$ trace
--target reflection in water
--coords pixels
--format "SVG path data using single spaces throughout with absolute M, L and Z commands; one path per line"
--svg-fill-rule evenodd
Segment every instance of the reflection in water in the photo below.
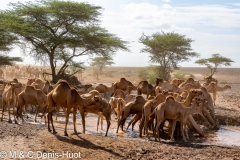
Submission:
M 236 126 L 221 126 L 219 130 L 214 133 L 213 132 L 211 136 L 207 142 L 207 143 L 219 145 L 227 145 L 240 146 L 240 128 Z
M 205 136 L 201 138 L 197 136 L 196 138 L 195 136 L 193 141 L 199 143 L 214 145 L 227 145 L 240 146 L 240 128 L 236 126 L 221 126 L 219 130 L 206 130 Z M 136 124 L 133 131 L 131 127 L 126 131 L 125 128 L 132 117 L 131 117 L 127 119 L 125 124 L 124 131 L 123 130 L 122 132 L 120 128 L 118 133 L 116 133 L 117 124 L 117 120 L 115 115 L 112 115 L 112 118 L 110 127 L 108 132 L 108 136 L 111 137 L 115 137 L 131 139 L 138 140 L 143 140 L 143 141 L 147 139 L 146 137 L 140 139 L 138 135 L 139 123 Z M 100 124 L 97 132 L 97 115 L 91 114 L 89 113 L 86 117 L 86 134 L 93 134 L 103 136 L 105 135 L 106 128 L 107 124 L 104 118 L 103 125 L 103 130 L 101 130 Z M 55 116 L 53 116 L 54 121 L 54 125 L 56 129 L 57 132 L 61 134 L 61 130 L 63 135 L 63 133 L 65 126 L 65 118 L 63 114 L 60 114 L 60 115 L 57 120 L 55 120 Z M 44 119 L 41 120 L 39 116 L 36 123 L 35 121 L 34 123 L 34 115 L 30 115 L 30 119 L 27 119 L 26 123 L 29 123 L 39 125 L 45 125 L 44 120 Z M 76 125 L 78 133 L 82 133 L 82 126 L 81 117 L 78 113 L 77 116 Z M 67 127 L 68 133 L 74 132 L 73 131 L 73 120 L 72 122 L 73 117 L 71 113 L 69 117 L 69 122 Z

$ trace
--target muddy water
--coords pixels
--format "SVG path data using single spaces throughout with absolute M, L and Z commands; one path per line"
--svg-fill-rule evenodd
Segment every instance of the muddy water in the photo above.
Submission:
M 240 146 L 240 127 L 234 126 L 221 126 L 220 129 L 214 132 L 207 132 L 206 135 L 206 144 L 222 145 L 235 146 Z
M 219 130 L 206 130 L 205 132 L 205 136 L 201 138 L 197 136 L 196 138 L 195 136 L 195 142 L 203 144 L 212 145 L 217 145 L 240 146 L 240 127 L 232 126 L 221 126 Z M 124 127 L 124 133 L 119 127 L 119 131 L 120 132 L 116 133 L 117 124 L 117 120 L 115 115 L 112 115 L 112 118 L 110 127 L 108 132 L 108 136 L 111 137 L 125 138 L 128 139 L 139 140 L 143 141 L 147 140 L 146 137 L 140 138 L 139 139 L 138 133 L 138 129 L 139 123 L 138 123 L 134 126 L 134 130 L 132 132 L 131 125 L 127 131 L 126 130 L 127 125 L 131 118 L 131 117 L 127 119 L 127 120 Z M 89 113 L 86 117 L 86 134 L 93 134 L 103 136 L 105 135 L 106 129 L 107 124 L 105 118 L 103 121 L 103 131 L 100 124 L 97 132 L 97 115 L 91 114 Z M 59 134 L 63 134 L 64 133 L 65 123 L 65 118 L 63 114 L 60 114 L 57 120 L 55 120 L 55 116 L 53 116 L 55 129 Z M 34 115 L 30 115 L 31 119 L 28 119 L 27 123 L 29 123 L 39 125 L 45 125 L 43 118 L 42 121 L 38 116 L 38 118 L 37 122 L 33 122 L 34 120 Z M 68 134 L 73 134 L 74 132 L 73 127 L 72 114 L 70 114 L 69 118 L 69 122 L 67 128 Z M 77 129 L 78 133 L 82 133 L 82 126 L 81 117 L 78 113 L 76 124 Z

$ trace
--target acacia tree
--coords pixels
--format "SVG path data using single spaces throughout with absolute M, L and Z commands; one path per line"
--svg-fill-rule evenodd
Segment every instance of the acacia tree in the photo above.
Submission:
M 203 59 L 200 59 L 194 62 L 200 65 L 203 65 L 208 66 L 206 67 L 210 69 L 210 74 L 211 78 L 217 71 L 217 68 L 222 65 L 227 66 L 231 66 L 231 63 L 234 62 L 234 61 L 229 58 L 224 57 L 219 54 L 212 54 L 212 57 Z
M 142 51 L 140 52 L 145 52 L 150 54 L 150 62 L 154 63 L 159 64 L 159 75 L 164 79 L 168 79 L 170 78 L 170 74 L 174 69 L 178 69 L 179 68 L 178 63 L 185 61 L 187 61 L 192 57 L 198 56 L 198 54 L 197 53 L 192 51 L 191 46 L 191 42 L 193 42 L 194 41 L 190 39 L 185 37 L 185 35 L 180 35 L 176 33 L 171 32 L 171 33 L 158 32 L 151 35 L 152 36 L 147 36 L 143 34 L 139 39 L 140 43 L 144 44 L 146 46 L 140 50 Z
M 110 57 L 104 56 L 106 57 L 98 57 L 92 58 L 90 64 L 91 66 L 95 66 L 99 68 L 99 73 L 101 73 L 103 68 L 107 66 L 109 66 L 113 64 L 114 64 L 113 59 Z
M 122 40 L 99 26 L 100 19 L 99 21 L 100 12 L 102 8 L 98 6 L 91 5 L 87 3 L 81 3 L 68 1 L 48 0 L 39 0 L 41 1 L 22 3 L 21 2 L 15 3 L 10 3 L 11 9 L 4 11 L 0 14 L 0 24 L 10 32 L 15 34 L 20 39 L 22 52 L 23 50 L 25 54 L 32 57 L 39 62 L 46 62 L 50 65 L 52 72 L 52 78 L 55 83 L 64 72 L 68 66 L 81 66 L 76 60 L 76 58 L 85 55 L 99 55 L 108 56 L 110 52 L 113 54 L 120 49 L 127 51 L 129 50 L 126 46 L 127 42 Z M 56 74 L 56 66 L 60 67 L 59 71 Z
M 7 32 L 3 29 L 0 29 L 0 53 L 1 51 L 0 56 L 0 66 L 7 65 L 12 65 L 14 61 L 15 62 L 21 62 L 22 60 L 22 58 L 18 57 L 10 57 L 6 55 L 3 55 L 9 52 L 12 48 L 12 45 L 17 43 L 18 38 L 14 36 Z

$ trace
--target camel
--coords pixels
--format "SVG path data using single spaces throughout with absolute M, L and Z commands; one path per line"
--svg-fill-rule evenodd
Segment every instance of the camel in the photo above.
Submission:
M 34 81 L 35 83 L 35 78 L 33 79 L 34 78 L 29 78 L 27 81 L 26 85 L 31 85 Z
M 132 124 L 132 131 L 134 127 L 134 126 L 137 121 L 141 119 L 142 115 L 142 113 L 143 107 L 146 102 L 146 100 L 141 96 L 136 96 L 136 99 L 134 101 L 127 103 L 124 109 L 123 110 L 121 119 L 118 124 L 117 130 L 117 134 L 118 132 L 119 127 L 121 124 L 121 128 L 123 131 L 123 126 L 127 118 L 130 114 L 135 114 L 134 118 L 130 121 L 126 129 L 126 131 L 131 124 Z
M 138 95 L 145 94 L 146 94 L 148 99 L 149 95 L 154 96 L 155 96 L 155 87 L 153 87 L 150 83 L 149 85 L 148 81 L 142 81 L 138 84 L 137 89 L 137 93 Z
M 78 88 L 77 91 L 79 94 L 84 94 L 88 89 L 92 87 L 92 84 L 85 84 L 87 85 L 83 85 L 83 89 L 79 90 Z
M 41 89 L 42 91 L 42 89 L 45 84 L 45 82 L 40 79 L 36 79 L 31 85 L 35 86 L 37 89 Z
M 18 86 L 18 84 L 16 83 L 7 83 L 5 87 L 2 94 L 2 116 L 1 121 L 3 121 L 4 109 L 7 104 L 8 107 L 9 121 L 7 122 L 12 123 L 12 121 L 10 117 L 10 106 L 12 103 L 13 108 L 13 112 L 14 118 L 15 123 L 17 123 L 15 113 L 14 115 L 15 111 L 15 102 L 14 104 L 15 96 L 14 91 Z
M 48 103 L 48 110 L 49 108 L 48 115 L 48 131 L 51 132 L 50 125 L 49 123 L 51 122 L 52 127 L 54 135 L 56 132 L 53 123 L 52 115 L 52 111 L 53 111 L 55 106 L 61 106 L 67 109 L 66 114 L 66 120 L 64 134 L 66 136 L 68 136 L 67 131 L 67 126 L 69 119 L 69 115 L 72 108 L 73 108 L 73 117 L 74 131 L 77 135 L 76 124 L 76 113 L 77 109 L 80 111 L 81 115 L 85 114 L 84 113 L 84 107 L 92 105 L 97 103 L 98 105 L 99 103 L 99 97 L 91 97 L 87 99 L 81 97 L 76 90 L 71 88 L 67 81 L 61 80 L 63 81 L 59 81 L 56 85 L 58 85 L 47 95 Z M 85 133 L 85 118 L 82 115 L 83 126 L 83 133 Z
M 111 113 L 111 108 L 110 104 L 105 100 L 107 99 L 103 99 L 99 97 L 99 104 L 94 104 L 86 106 L 86 105 L 82 107 L 79 108 L 79 111 L 81 115 L 82 119 L 83 129 L 83 133 L 85 133 L 85 118 L 88 113 L 93 113 L 98 115 L 97 130 L 98 132 L 98 128 L 100 119 L 101 119 L 101 127 L 104 119 L 100 116 L 103 115 L 106 119 L 107 125 L 107 129 L 105 135 L 106 136 L 107 136 L 110 125 Z M 100 128 L 102 129 L 102 127 Z
M 202 100 L 198 98 L 195 98 L 192 102 L 192 104 L 190 108 L 189 107 L 185 107 L 180 103 L 175 101 L 173 97 L 172 96 L 168 96 L 165 102 L 158 105 L 154 111 L 151 116 L 154 114 L 156 118 L 156 122 L 155 131 L 158 131 L 159 140 L 160 142 L 160 134 L 159 129 L 160 125 L 165 119 L 169 119 L 172 120 L 171 139 L 172 140 L 174 140 L 173 134 L 175 129 L 176 123 L 179 119 L 180 120 L 181 128 L 180 128 L 182 136 L 184 141 L 187 141 L 185 137 L 184 131 L 184 127 L 188 118 L 189 115 L 198 113 L 201 111 L 202 105 L 201 106 L 198 104 L 202 103 Z M 154 131 L 154 136 L 156 141 L 156 135 Z
M 43 93 L 47 95 L 53 88 L 53 87 L 50 83 L 49 81 L 46 81 L 43 86 L 42 91 L 45 92 Z
M 99 91 L 99 93 L 104 93 L 104 98 L 107 99 L 107 94 L 106 93 L 113 90 L 113 82 L 111 86 L 112 87 L 107 87 L 106 85 L 102 84 L 97 85 L 94 89 Z
M 128 89 L 128 94 L 130 94 L 132 90 L 136 90 L 138 88 L 135 86 L 129 81 L 124 78 L 120 78 L 120 80 L 116 81 L 113 85 L 113 93 L 118 89 L 120 89 L 124 91 L 127 91 Z
M 189 91 L 191 89 L 193 89 L 193 85 L 190 83 L 187 84 L 181 87 L 176 86 L 175 84 L 171 84 L 168 82 L 162 82 L 164 83 L 159 82 L 159 86 L 156 87 L 155 92 L 156 94 L 161 93 L 162 90 L 170 91 L 174 92 L 181 93 L 186 90 Z
M 119 89 L 118 89 L 114 92 L 113 93 L 111 96 L 112 97 L 117 97 L 125 99 L 126 95 L 127 95 L 127 91 L 124 92 L 123 90 Z
M 223 91 L 229 89 L 231 89 L 231 86 L 227 84 L 222 87 L 217 84 L 213 82 L 212 82 L 207 86 L 205 87 L 208 92 L 208 93 L 212 93 L 213 95 L 213 103 L 215 107 L 217 105 L 215 104 L 217 92 Z
M 21 116 L 22 121 L 24 121 L 22 115 L 22 111 L 24 110 L 23 106 L 25 105 L 25 110 L 27 110 L 28 103 L 29 104 L 34 105 L 38 105 L 38 107 L 36 111 L 35 120 L 36 123 L 37 121 L 37 115 L 39 111 L 39 109 L 41 109 L 43 110 L 43 114 L 45 121 L 45 123 L 47 123 L 45 113 L 45 111 L 47 107 L 47 96 L 42 90 L 38 89 L 36 89 L 32 86 L 26 86 L 26 87 L 17 97 L 17 117 Z
M 123 109 L 124 108 L 126 104 L 123 98 L 110 97 L 109 103 L 111 107 L 111 114 L 115 108 L 115 112 L 117 113 L 118 123 L 119 123 L 122 113 Z
M 174 85 L 178 86 L 185 81 L 181 79 L 174 78 L 171 82 L 170 84 L 176 84 Z
M 149 117 L 153 111 L 159 104 L 164 102 L 166 100 L 166 96 L 161 93 L 159 93 L 154 99 L 150 100 L 147 101 L 143 107 L 143 113 L 141 121 L 139 127 L 139 136 L 142 137 L 142 131 L 143 127 L 145 128 L 148 139 L 151 139 L 149 138 L 148 129 L 149 121 Z

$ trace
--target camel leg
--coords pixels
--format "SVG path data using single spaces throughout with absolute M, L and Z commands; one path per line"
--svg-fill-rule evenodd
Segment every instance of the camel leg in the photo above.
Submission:
M 105 116 L 107 123 L 107 129 L 105 135 L 106 136 L 107 136 L 109 128 L 111 123 L 110 120 L 110 116 Z M 103 117 L 102 118 L 103 120 Z
M 38 106 L 35 113 L 35 122 L 37 122 L 37 117 L 39 110 L 40 106 Z
M 135 117 L 137 118 L 133 121 L 132 126 L 132 130 L 133 132 L 134 125 L 135 125 L 137 121 L 141 119 L 141 114 L 139 114 Z
M 144 114 L 140 122 L 139 129 L 139 137 L 142 137 L 142 131 L 144 126 L 145 118 L 145 117 Z
M 213 103 L 215 107 L 216 105 L 215 103 L 216 99 L 216 92 L 213 92 Z
M 68 136 L 67 131 L 67 125 L 69 120 L 69 116 L 71 108 L 69 106 L 67 109 L 66 119 L 65 124 L 65 128 L 64 135 L 67 136 Z
M 159 139 L 159 143 L 160 141 L 160 134 L 159 129 L 160 125 L 162 122 L 161 118 L 160 120 L 157 120 L 154 134 L 155 140 L 156 142 L 157 140 L 157 136 Z
M 51 119 L 50 118 L 50 111 L 47 115 L 48 119 L 48 131 L 51 132 L 50 125 L 51 124 L 49 124 Z
M 15 108 L 16 102 L 14 100 L 13 107 L 13 113 L 15 124 L 18 124 L 16 119 L 16 115 Z
M 2 116 L 1 121 L 3 121 L 4 109 L 6 104 L 2 99 Z
M 204 136 L 203 130 L 202 130 L 193 118 L 192 115 L 189 115 L 188 121 L 189 121 L 191 125 L 197 133 L 201 135 L 202 136 Z
M 80 115 L 81 113 L 82 121 L 83 129 L 83 133 L 85 133 L 85 118 L 86 114 L 85 116 L 84 111 L 83 109 L 79 109 Z
M 56 109 L 57 108 L 55 120 L 57 120 L 58 114 L 59 114 L 60 106 L 57 105 Z
M 76 113 L 77 111 L 75 107 L 73 109 L 73 116 L 74 130 L 75 134 L 77 134 L 76 125 Z
M 174 137 L 173 137 L 176 125 L 177 120 L 173 119 L 175 120 L 172 120 L 172 124 L 171 135 L 171 140 L 174 141 Z
M 185 119 L 184 121 L 185 118 L 183 116 L 180 120 L 180 128 L 182 136 L 184 141 L 187 142 L 184 132 L 184 123 Z
M 130 122 L 129 122 L 127 127 L 126 130 L 127 131 L 129 127 L 136 119 L 137 115 L 136 114 Z
M 12 123 L 11 117 L 10 114 L 11 113 L 10 110 L 10 102 L 7 102 L 8 106 L 9 119 L 8 123 Z
M 204 114 L 205 114 L 208 121 L 214 126 L 216 126 L 216 125 L 213 119 L 206 108 L 204 106 L 203 110 Z

